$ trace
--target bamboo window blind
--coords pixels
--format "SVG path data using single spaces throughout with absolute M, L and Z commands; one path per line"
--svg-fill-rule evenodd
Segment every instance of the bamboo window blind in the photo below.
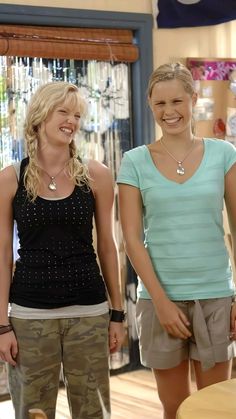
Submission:
M 70 59 L 112 61 L 135 62 L 139 56 L 138 46 L 133 43 L 133 34 L 131 30 L 121 29 L 72 28 L 62 27 L 51 27 L 12 25 L 0 25 L 0 55 L 5 56 L 20 56 Z

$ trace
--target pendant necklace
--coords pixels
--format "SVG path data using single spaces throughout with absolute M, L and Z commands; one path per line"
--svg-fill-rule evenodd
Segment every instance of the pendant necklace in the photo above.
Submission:
M 171 158 L 175 160 L 178 165 L 176 171 L 178 175 L 183 176 L 185 173 L 185 168 L 183 167 L 183 163 L 185 160 L 189 155 L 192 151 L 195 145 L 195 138 L 193 138 L 193 142 L 192 145 L 187 153 L 183 159 L 181 160 L 176 159 L 169 151 L 163 142 L 163 141 L 161 138 L 160 141 L 162 146 Z
M 48 175 L 50 174 L 44 169 L 40 167 L 49 177 L 50 179 L 50 181 L 48 185 L 48 189 L 52 191 L 56 191 L 57 189 L 57 185 L 55 179 L 65 168 L 67 164 L 61 169 L 60 170 L 55 176 Z

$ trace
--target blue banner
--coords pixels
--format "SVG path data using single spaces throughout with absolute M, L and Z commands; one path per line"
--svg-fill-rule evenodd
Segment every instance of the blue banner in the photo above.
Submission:
M 153 2 L 156 16 L 157 26 L 159 28 L 171 28 L 186 27 L 203 26 L 214 25 L 236 19 L 236 0 L 158 0 Z

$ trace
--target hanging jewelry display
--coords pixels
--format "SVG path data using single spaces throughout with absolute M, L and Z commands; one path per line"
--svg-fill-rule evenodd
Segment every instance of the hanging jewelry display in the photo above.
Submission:
M 83 124 L 79 137 L 78 145 L 84 156 L 95 158 L 108 164 L 116 174 L 120 161 L 121 156 L 120 143 L 120 133 L 117 127 L 116 120 L 129 120 L 129 89 L 128 85 L 129 75 L 129 69 L 128 64 L 122 63 L 92 61 L 84 61 L 19 57 L 1 57 L 0 66 L 0 93 L 1 115 L 0 165 L 0 167 L 4 167 L 16 160 L 21 160 L 25 154 L 23 135 L 23 123 L 27 105 L 31 96 L 42 83 L 64 80 L 77 84 L 80 88 L 82 94 L 89 103 L 89 113 Z M 130 143 L 130 138 L 126 138 L 125 143 Z M 83 139 L 81 142 L 81 132 Z

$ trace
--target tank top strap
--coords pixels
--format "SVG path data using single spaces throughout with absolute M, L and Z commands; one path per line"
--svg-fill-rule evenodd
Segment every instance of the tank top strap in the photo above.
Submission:
M 23 180 L 25 169 L 29 162 L 29 157 L 24 158 L 21 162 L 20 167 L 19 180 L 19 184 L 22 184 L 23 182 Z

